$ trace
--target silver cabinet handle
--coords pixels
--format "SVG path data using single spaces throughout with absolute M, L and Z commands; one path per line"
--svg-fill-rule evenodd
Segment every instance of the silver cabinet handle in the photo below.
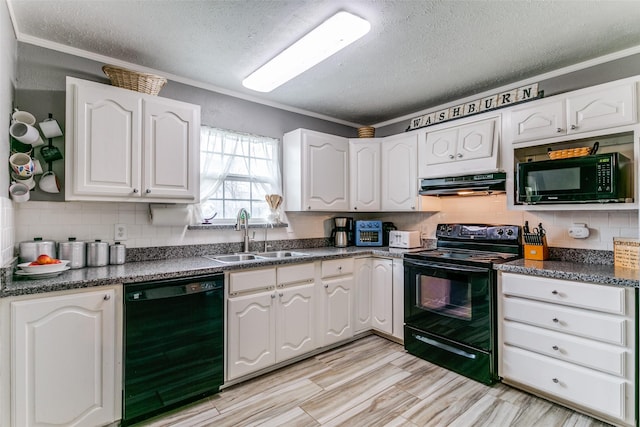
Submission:
M 454 155 L 450 154 L 448 157 L 451 159 L 454 159 L 455 158 Z
M 135 194 L 138 193 L 139 190 L 136 188 L 134 188 L 132 192 Z
M 554 318 L 551 320 L 555 323 L 559 323 L 559 319 L 558 318 Z
M 283 297 L 283 293 L 281 291 L 279 294 L 279 297 Z
M 328 288 L 329 285 L 328 284 L 324 284 L 324 288 Z
M 457 157 L 460 158 L 464 157 L 463 156 L 463 154 L 461 153 L 457 153 Z
M 556 290 L 553 290 L 551 293 L 554 295 L 558 295 L 560 293 Z
M 354 210 L 357 210 L 359 208 L 355 207 L 354 206 Z
M 103 300 L 107 301 L 111 299 L 111 296 L 109 294 L 105 294 L 107 295 L 104 295 Z
M 558 382 L 559 384 L 559 379 L 555 378 L 553 378 L 552 381 L 557 384 Z
M 559 347 L 555 345 L 551 347 L 553 348 L 552 349 L 555 351 L 559 351 Z
M 572 130 L 575 130 L 579 127 L 576 125 L 572 124 L 571 127 Z
M 307 209 L 310 210 L 311 208 L 311 206 L 308 206 Z
M 274 299 L 276 298 L 276 294 L 274 292 L 272 295 L 271 293 L 271 298 Z
M 558 127 L 556 131 L 558 133 L 562 133 L 563 131 L 563 129 L 559 127 Z
M 151 190 L 150 189 L 146 189 L 145 193 L 148 194 L 152 193 L 151 192 Z

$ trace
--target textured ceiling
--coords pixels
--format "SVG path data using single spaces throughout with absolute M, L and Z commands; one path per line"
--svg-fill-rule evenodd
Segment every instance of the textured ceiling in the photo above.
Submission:
M 49 42 L 94 53 L 186 79 L 192 83 L 218 87 L 237 94 L 312 112 L 356 124 L 375 124 L 528 78 L 549 71 L 640 45 L 640 1 L 550 1 L 313 0 L 7 0 L 19 40 L 50 47 Z M 371 32 L 341 52 L 268 94 L 250 91 L 241 85 L 243 78 L 338 10 L 346 10 L 367 19 L 372 25 Z

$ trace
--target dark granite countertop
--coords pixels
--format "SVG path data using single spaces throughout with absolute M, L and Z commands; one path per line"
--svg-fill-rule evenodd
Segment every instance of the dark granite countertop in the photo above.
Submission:
M 521 259 L 516 261 L 495 265 L 495 270 L 551 278 L 577 281 L 600 284 L 634 287 L 640 287 L 640 270 L 636 270 L 608 265 L 562 261 L 539 261 L 533 260 Z
M 153 281 L 174 278 L 207 275 L 238 269 L 266 267 L 301 262 L 341 258 L 359 255 L 367 255 L 402 258 L 402 253 L 390 252 L 388 248 L 353 247 L 343 248 L 326 247 L 324 248 L 296 249 L 295 252 L 302 252 L 309 255 L 301 257 L 252 260 L 235 263 L 225 263 L 205 258 L 201 256 L 165 259 L 154 261 L 129 262 L 125 264 L 86 268 L 68 270 L 55 277 L 34 280 L 15 276 L 0 289 L 0 298 L 5 297 L 108 285 L 123 283 L 131 283 Z

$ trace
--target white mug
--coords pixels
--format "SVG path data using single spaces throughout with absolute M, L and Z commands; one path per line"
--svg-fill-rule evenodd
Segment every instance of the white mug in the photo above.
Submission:
M 26 178 L 15 174 L 15 172 L 12 172 L 11 175 L 14 181 L 15 182 L 24 184 L 28 186 L 30 190 L 34 189 L 36 185 L 35 180 L 33 175 Z
M 14 201 L 19 203 L 28 201 L 30 197 L 30 192 L 28 186 L 22 183 L 13 183 L 9 188 L 9 193 L 11 197 Z
M 10 165 L 12 169 L 15 174 L 25 178 L 32 176 L 34 172 L 35 166 L 32 159 L 28 154 L 24 153 L 15 153 L 10 156 L 9 161 Z
M 43 174 L 40 179 L 39 184 L 40 189 L 46 192 L 51 193 L 60 193 L 60 185 L 58 179 L 56 175 L 53 171 L 48 171 Z
M 16 109 L 12 115 L 12 123 L 15 122 L 19 122 L 27 124 L 33 126 L 36 122 L 36 118 L 30 113 L 25 111 L 21 111 Z
M 38 130 L 34 126 L 21 122 L 15 121 L 17 122 L 12 123 L 9 131 L 11 136 L 17 140 L 25 144 L 29 144 L 33 146 L 43 145 L 44 143 L 42 139 Z
M 42 174 L 43 173 L 43 169 L 40 160 L 38 159 L 33 158 L 32 160 L 34 164 L 34 170 L 33 174 L 36 175 Z

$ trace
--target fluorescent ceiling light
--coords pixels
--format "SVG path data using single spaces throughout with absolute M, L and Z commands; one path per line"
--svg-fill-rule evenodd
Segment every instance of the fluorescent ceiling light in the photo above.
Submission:
M 341 11 L 330 18 L 243 80 L 243 86 L 256 91 L 269 92 L 329 57 L 365 35 L 370 29 L 370 23 L 361 18 L 346 12 Z

